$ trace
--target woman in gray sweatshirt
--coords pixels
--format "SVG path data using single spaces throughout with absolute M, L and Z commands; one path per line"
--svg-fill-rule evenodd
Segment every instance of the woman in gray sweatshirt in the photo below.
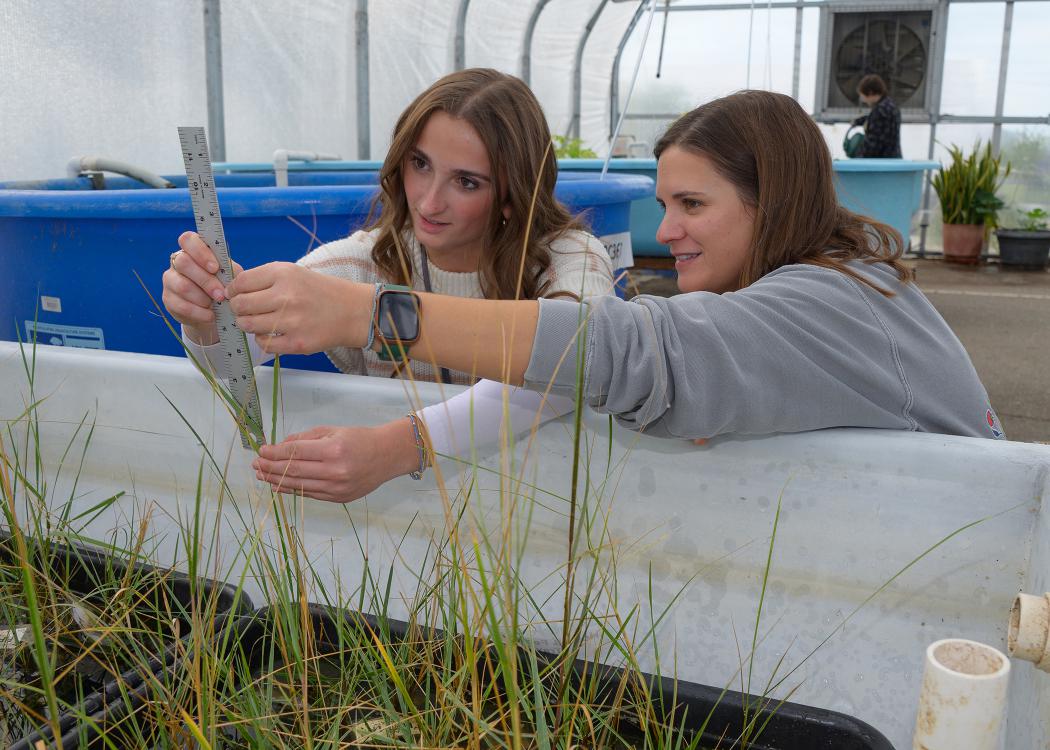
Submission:
M 846 210 L 837 203 L 830 154 L 818 127 L 791 97 L 768 92 L 745 91 L 705 104 L 677 120 L 655 146 L 658 163 L 657 198 L 666 211 L 657 236 L 674 254 L 681 294 L 670 298 L 602 299 L 583 304 L 565 300 L 483 301 L 395 291 L 325 277 L 290 264 L 270 264 L 240 274 L 226 290 L 240 325 L 259 336 L 268 351 L 302 353 L 344 346 L 382 346 L 384 340 L 412 357 L 538 390 L 571 395 L 581 386 L 583 401 L 629 428 L 667 437 L 706 438 L 726 434 L 754 435 L 838 427 L 867 427 L 1001 438 L 1002 431 L 986 393 L 961 343 L 918 288 L 901 260 L 902 240 L 893 228 Z M 296 448 L 285 444 L 265 447 L 256 463 L 262 477 L 283 475 Z

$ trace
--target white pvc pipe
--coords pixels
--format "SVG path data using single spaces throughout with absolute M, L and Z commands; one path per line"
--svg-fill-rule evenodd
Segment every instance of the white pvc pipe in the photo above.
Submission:
M 124 175 L 140 181 L 154 188 L 173 188 L 174 184 L 162 177 L 143 168 L 122 161 L 96 156 L 82 156 L 72 158 L 67 164 L 67 175 L 71 178 L 75 178 L 84 172 L 106 171 Z
M 1050 673 L 1050 592 L 1038 597 L 1020 592 L 1016 598 L 1011 610 L 1008 631 L 1008 649 L 1010 656 L 1034 662 L 1037 668 Z
M 339 160 L 340 155 L 306 151 L 298 151 L 283 149 L 274 150 L 273 158 L 275 177 L 275 183 L 277 187 L 288 187 L 288 164 L 289 160 L 302 161 Z
M 998 750 L 1001 720 L 1004 713 L 1010 662 L 1000 651 L 984 644 L 964 639 L 945 639 L 933 643 L 926 649 L 926 660 L 912 750 Z

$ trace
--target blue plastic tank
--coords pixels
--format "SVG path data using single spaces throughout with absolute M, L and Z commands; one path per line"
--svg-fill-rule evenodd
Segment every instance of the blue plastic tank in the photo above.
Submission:
M 891 226 L 901 233 L 906 248 L 908 245 L 913 215 L 919 207 L 922 193 L 923 172 L 940 169 L 940 164 L 935 161 L 917 161 L 894 159 L 865 159 L 837 160 L 833 161 L 839 202 L 851 211 L 874 218 Z
M 840 203 L 850 210 L 871 217 L 888 224 L 900 232 L 907 247 L 913 213 L 918 209 L 921 196 L 923 172 L 941 167 L 938 162 L 895 159 L 855 159 L 833 161 L 837 192 Z M 669 257 L 668 248 L 654 239 L 662 217 L 662 211 L 652 195 L 635 199 L 631 208 L 632 245 L 636 256 Z M 609 173 L 640 175 L 656 180 L 656 159 L 613 158 L 610 162 Z M 600 159 L 559 159 L 560 168 L 578 171 L 601 172 L 604 161 Z
M 651 192 L 636 198 L 632 201 L 630 213 L 630 240 L 633 256 L 670 257 L 667 248 L 656 241 L 656 231 L 662 218 L 662 212 L 655 200 L 655 193 Z M 377 170 L 383 165 L 380 161 L 321 160 L 317 161 L 289 161 L 288 166 L 289 183 L 295 185 L 295 176 L 319 172 L 360 171 Z M 609 173 L 648 177 L 656 183 L 656 159 L 617 158 L 610 161 Z M 221 162 L 214 165 L 217 174 L 223 172 L 240 175 L 273 173 L 274 164 L 264 162 Z M 604 163 L 603 159 L 563 158 L 557 160 L 560 174 L 571 172 L 600 173 Z
M 0 340 L 36 339 L 42 343 L 182 356 L 182 348 L 161 320 L 149 294 L 160 303 L 161 278 L 180 233 L 194 227 L 185 176 L 166 177 L 180 187 L 154 190 L 127 178 L 105 178 L 106 189 L 92 190 L 89 178 L 0 183 L 0 272 L 8 292 L 0 296 Z M 294 261 L 319 244 L 346 236 L 366 223 L 376 188 L 376 172 L 325 172 L 290 172 L 290 187 L 274 188 L 273 174 L 215 174 L 230 255 L 246 268 L 276 260 Z M 555 190 L 558 198 L 586 221 L 598 237 L 629 236 L 631 200 L 654 193 L 653 181 L 642 177 L 623 176 L 600 182 L 591 174 L 561 173 Z M 331 371 L 332 367 L 325 356 L 288 357 L 287 366 Z

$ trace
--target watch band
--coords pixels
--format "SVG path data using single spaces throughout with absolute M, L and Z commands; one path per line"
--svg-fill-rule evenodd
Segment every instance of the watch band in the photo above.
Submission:
M 402 293 L 415 297 L 415 310 L 419 310 L 418 297 L 410 287 L 404 285 L 388 284 L 378 284 L 373 306 L 372 341 L 378 340 L 381 345 L 376 354 L 379 359 L 385 361 L 402 361 L 408 359 L 407 351 L 408 345 L 415 342 L 418 337 L 418 312 L 417 316 L 417 336 L 410 339 L 385 335 L 382 330 L 380 317 L 382 313 L 384 295 L 389 292 Z
M 376 282 L 374 288 L 372 303 L 369 321 L 369 329 L 366 343 L 362 349 L 371 350 L 374 344 L 376 328 L 375 323 L 379 296 L 383 286 L 382 282 Z

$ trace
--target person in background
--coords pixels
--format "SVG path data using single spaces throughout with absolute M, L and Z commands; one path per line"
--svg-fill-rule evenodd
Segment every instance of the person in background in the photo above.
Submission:
M 900 110 L 888 93 L 887 86 L 881 77 L 875 74 L 869 74 L 860 79 L 857 90 L 860 100 L 871 109 L 870 113 L 856 118 L 851 124 L 865 126 L 865 136 L 857 158 L 901 158 L 900 136 L 901 118 Z
M 545 116 L 537 99 L 520 79 L 489 69 L 468 69 L 445 76 L 417 97 L 398 119 L 379 178 L 378 218 L 370 228 L 316 248 L 294 265 L 336 290 L 344 284 L 396 284 L 435 294 L 488 299 L 584 298 L 612 293 L 612 264 L 601 242 L 585 230 L 554 197 L 557 165 Z M 436 454 L 469 457 L 471 446 L 495 445 L 502 425 L 516 432 L 571 410 L 573 401 L 514 388 L 505 409 L 502 384 L 484 380 L 463 394 L 378 427 L 319 426 L 286 438 L 280 446 L 263 446 L 261 457 L 292 450 L 302 459 L 318 459 L 299 468 L 300 489 L 332 498 L 363 495 L 389 479 L 407 473 L 419 479 L 431 456 L 422 450 L 424 439 Z M 185 232 L 163 278 L 163 303 L 182 326 L 184 342 L 197 359 L 216 364 L 221 354 L 211 302 L 224 296 L 213 253 L 196 233 Z M 433 367 L 424 356 L 405 362 L 380 358 L 375 351 L 336 344 L 325 351 L 341 372 L 470 385 L 477 381 L 470 363 L 458 368 Z M 265 361 L 256 336 L 251 337 L 255 362 Z
M 240 274 L 225 290 L 239 325 L 256 332 L 267 351 L 304 353 L 339 346 L 404 346 L 409 356 L 424 356 L 450 367 L 475 367 L 482 376 L 566 396 L 578 393 L 591 408 L 614 415 L 620 425 L 652 435 L 681 439 L 790 433 L 844 426 L 986 437 L 1003 437 L 986 392 L 962 344 L 913 281 L 910 269 L 901 261 L 902 239 L 893 228 L 843 208 L 836 197 L 831 156 L 820 129 L 792 97 L 770 92 L 744 91 L 706 104 L 680 117 L 657 143 L 657 198 L 666 210 L 656 238 L 670 247 L 682 293 L 666 299 L 642 295 L 626 301 L 610 296 L 588 300 L 492 301 L 402 292 L 342 281 L 329 286 L 320 275 L 289 264 L 267 264 Z M 296 491 L 300 458 L 291 452 L 255 461 L 262 479 Z M 382 323 L 387 313 L 400 317 L 399 332 Z

